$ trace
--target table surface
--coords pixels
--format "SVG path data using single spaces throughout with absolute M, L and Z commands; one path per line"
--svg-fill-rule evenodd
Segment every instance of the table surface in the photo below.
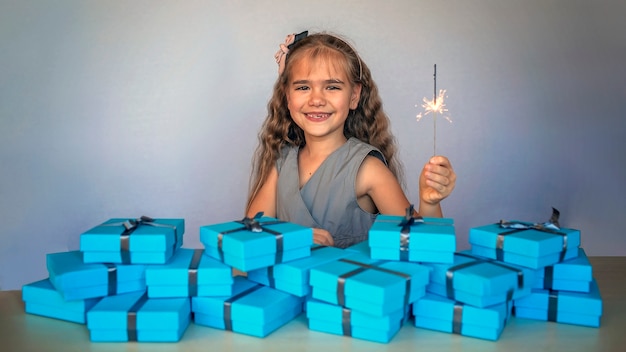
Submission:
M 5 351 L 199 351 L 322 351 L 326 350 L 391 351 L 431 351 L 436 350 L 459 351 L 622 351 L 626 349 L 626 269 L 626 257 L 590 257 L 594 276 L 598 282 L 603 300 L 603 314 L 600 328 L 593 328 L 524 319 L 512 317 L 497 342 L 489 341 L 417 328 L 409 321 L 388 344 L 383 344 L 308 330 L 305 314 L 303 314 L 263 339 L 198 325 L 190 324 L 181 341 L 174 343 L 92 343 L 89 339 L 89 333 L 85 325 L 68 322 L 24 313 L 24 305 L 21 299 L 21 291 L 0 291 L 0 350 Z

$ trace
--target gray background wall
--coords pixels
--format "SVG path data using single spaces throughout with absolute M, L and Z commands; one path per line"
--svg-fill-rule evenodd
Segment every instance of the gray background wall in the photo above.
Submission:
M 415 122 L 422 97 L 432 95 L 432 64 L 438 64 L 438 87 L 448 89 L 447 103 L 453 123 L 438 122 L 437 151 L 451 159 L 458 176 L 457 190 L 443 204 L 446 217 L 455 218 L 459 249 L 466 249 L 468 229 L 503 219 L 545 221 L 554 205 L 562 212 L 562 225 L 582 230 L 584 247 L 589 255 L 626 255 L 623 214 L 626 207 L 625 177 L 626 25 L 626 2 L 618 1 L 531 0 L 527 1 L 276 1 L 14 1 L 0 0 L 0 289 L 19 289 L 21 285 L 46 277 L 45 253 L 78 249 L 80 233 L 111 217 L 183 217 L 186 221 L 185 247 L 201 248 L 198 233 L 201 225 L 241 218 L 245 202 L 251 157 L 277 72 L 272 56 L 287 33 L 304 30 L 337 32 L 349 38 L 373 71 L 400 147 L 405 168 L 408 198 L 417 202 L 417 174 L 432 152 L 433 130 L 431 117 Z

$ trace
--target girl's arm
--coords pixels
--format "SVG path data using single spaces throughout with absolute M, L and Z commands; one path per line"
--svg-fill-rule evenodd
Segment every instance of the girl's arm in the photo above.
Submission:
M 410 204 L 396 178 L 383 162 L 374 157 L 368 156 L 361 166 L 357 175 L 357 197 L 368 196 L 381 214 L 396 215 L 405 215 L 406 209 Z M 449 195 L 455 184 L 456 177 L 447 158 L 443 157 L 433 157 L 425 167 L 420 176 L 420 191 L 419 214 L 428 217 L 442 217 L 440 201 Z
M 378 158 L 371 156 L 367 156 L 361 165 L 357 174 L 356 183 L 356 188 L 358 203 L 363 209 L 372 213 L 378 212 L 382 214 L 391 215 L 405 215 L 406 209 L 410 204 L 399 183 L 395 176 L 385 164 Z
M 264 184 L 262 185 L 257 194 L 251 202 L 249 207 L 246 212 L 246 216 L 252 217 L 260 211 L 264 212 L 264 216 L 275 217 L 276 215 L 276 193 L 277 189 L 278 173 L 277 169 L 273 166 Z

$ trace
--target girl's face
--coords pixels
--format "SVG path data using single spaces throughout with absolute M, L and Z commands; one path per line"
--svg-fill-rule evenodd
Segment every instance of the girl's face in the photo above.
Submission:
M 330 137 L 339 138 L 344 138 L 343 133 L 344 124 L 348 116 L 350 109 L 357 109 L 362 85 L 353 85 L 343 70 L 341 64 L 333 64 L 332 59 L 322 58 L 311 59 L 303 58 L 292 64 L 286 91 L 286 95 L 289 109 L 292 119 L 303 131 L 307 140 Z

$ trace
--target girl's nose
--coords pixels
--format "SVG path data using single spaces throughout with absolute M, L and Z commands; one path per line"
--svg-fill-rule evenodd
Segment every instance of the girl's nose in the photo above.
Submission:
M 311 92 L 309 99 L 309 105 L 314 106 L 321 106 L 325 104 L 325 99 L 323 90 L 317 89 L 312 89 Z

